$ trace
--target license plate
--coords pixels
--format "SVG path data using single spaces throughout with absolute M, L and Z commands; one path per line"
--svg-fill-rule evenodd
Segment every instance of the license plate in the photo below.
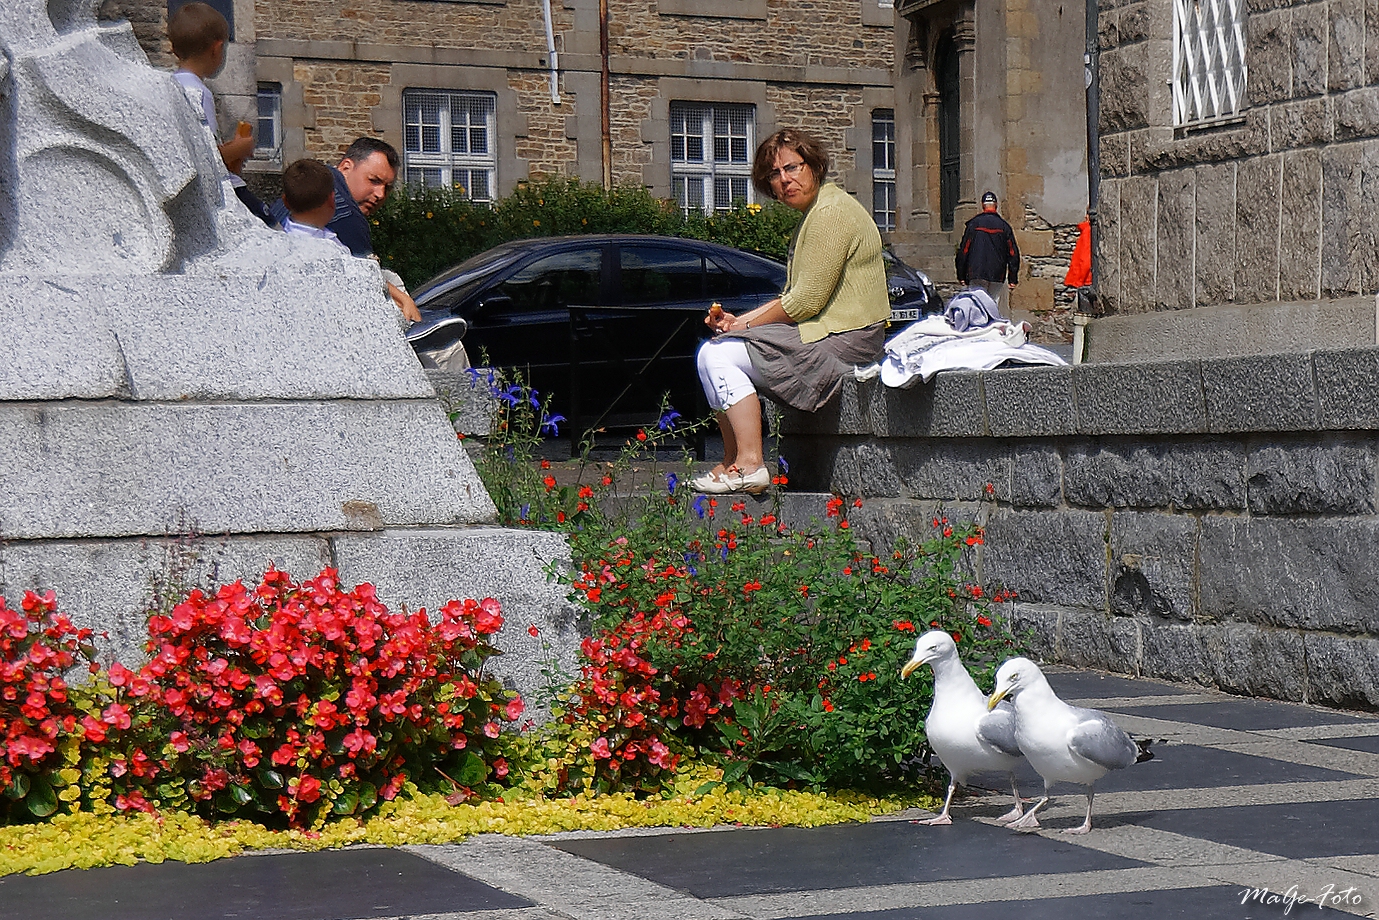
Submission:
M 900 309 L 892 309 L 890 319 L 891 323 L 911 322 L 919 320 L 920 312 L 918 308 L 902 308 Z

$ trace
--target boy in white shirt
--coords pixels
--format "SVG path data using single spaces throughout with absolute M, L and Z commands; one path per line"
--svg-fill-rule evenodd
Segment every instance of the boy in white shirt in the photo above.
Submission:
M 217 74 L 224 65 L 229 34 L 227 21 L 219 12 L 203 2 L 191 2 L 181 7 L 173 14 L 168 26 L 168 36 L 179 65 L 174 77 L 183 87 L 200 97 L 202 119 L 212 133 L 236 194 L 250 211 L 270 226 L 277 226 L 263 203 L 249 191 L 239 173 L 255 147 L 251 127 L 245 122 L 238 123 L 235 137 L 221 144 L 213 95 L 204 80 Z
M 311 159 L 299 159 L 284 169 L 282 178 L 283 186 L 283 201 L 289 214 L 282 227 L 287 233 L 305 235 L 334 242 L 347 250 L 332 231 L 325 229 L 335 214 L 334 178 L 329 168 L 322 162 Z M 393 303 L 397 306 L 406 320 L 416 322 L 422 318 L 414 302 L 401 287 L 401 279 L 384 268 L 385 289 Z

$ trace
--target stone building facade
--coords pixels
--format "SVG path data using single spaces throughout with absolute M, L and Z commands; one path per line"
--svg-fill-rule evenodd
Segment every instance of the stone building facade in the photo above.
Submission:
M 1276 330 L 1274 343 L 1231 333 L 1237 351 L 1375 344 L 1373 291 L 1379 286 L 1378 211 L 1374 178 L 1379 168 L 1379 21 L 1374 6 L 1348 2 L 1250 3 L 1231 8 L 1207 2 L 1179 9 L 1169 0 L 1129 2 L 1103 2 L 1100 16 L 1101 68 L 1101 293 L 1119 331 L 1129 337 L 1136 316 L 1156 315 L 1139 327 L 1174 330 L 1154 347 L 1155 353 L 1182 356 L 1193 343 L 1219 350 L 1222 330 L 1250 326 Z
M 833 177 L 871 209 L 896 252 L 952 289 L 954 247 L 983 190 L 995 189 L 1027 260 L 1011 307 L 1050 339 L 1067 336 L 1069 303 L 1061 283 L 1086 203 L 1085 113 L 1082 89 L 1083 16 L 1053 0 L 1015 0 L 979 5 L 971 0 L 823 0 L 804 8 L 778 0 L 661 0 L 653 5 L 616 0 L 609 3 L 610 176 L 614 184 L 637 184 L 689 207 L 721 207 L 738 198 L 755 199 L 746 177 L 754 144 L 779 126 L 799 124 L 821 136 L 834 155 Z M 225 72 L 213 81 L 226 120 L 258 123 L 261 154 L 246 167 L 263 182 L 296 157 L 310 155 L 332 161 L 355 136 L 382 136 L 404 151 L 411 181 L 457 184 L 479 198 L 505 195 L 515 184 L 538 174 L 603 179 L 598 0 L 551 0 L 548 18 L 544 0 L 212 0 L 233 17 L 235 40 Z M 107 14 L 129 17 L 155 66 L 173 65 L 164 35 L 169 0 L 106 0 Z

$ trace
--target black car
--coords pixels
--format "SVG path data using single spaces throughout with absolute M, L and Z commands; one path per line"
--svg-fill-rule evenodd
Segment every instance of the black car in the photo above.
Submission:
M 927 274 L 906 264 L 887 248 L 882 254 L 886 264 L 888 292 L 892 310 L 891 322 L 895 324 L 912 322 L 926 315 L 943 311 L 943 304 L 934 284 Z
M 730 314 L 747 311 L 777 296 L 785 286 L 786 266 L 776 260 L 713 243 L 660 236 L 583 235 L 516 240 L 483 252 L 417 287 L 413 295 L 425 323 L 439 328 L 413 344 L 421 352 L 437 353 L 460 334 L 471 362 L 520 370 L 531 387 L 553 399 L 552 411 L 565 416 L 577 433 L 590 426 L 644 425 L 656 421 L 662 395 L 668 392 L 672 406 L 689 418 L 708 413 L 694 366 L 694 352 L 709 332 L 703 321 L 709 304 L 717 300 Z M 887 253 L 888 285 L 894 308 L 932 312 L 939 300 L 930 281 Z M 440 327 L 447 317 L 462 317 L 466 322 Z
M 426 323 L 450 314 L 465 318 L 464 345 L 471 361 L 520 370 L 534 389 L 553 398 L 552 408 L 576 428 L 655 423 L 662 395 L 669 391 L 671 404 L 687 418 L 707 414 L 694 365 L 694 352 L 709 332 L 703 322 L 709 303 L 716 301 L 732 314 L 750 310 L 778 295 L 785 283 L 785 266 L 773 259 L 702 241 L 652 236 L 586 235 L 513 241 L 483 252 L 421 285 L 412 293 Z M 423 344 L 428 350 L 444 347 L 433 335 Z

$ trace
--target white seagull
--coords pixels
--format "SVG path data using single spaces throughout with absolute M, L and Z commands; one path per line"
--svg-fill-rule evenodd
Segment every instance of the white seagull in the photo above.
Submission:
M 1050 800 L 1050 789 L 1057 782 L 1068 782 L 1086 786 L 1087 808 L 1085 821 L 1080 827 L 1069 829 L 1064 833 L 1085 834 L 1090 830 L 1095 782 L 1111 770 L 1124 768 L 1154 755 L 1133 740 L 1104 712 L 1070 706 L 1056 696 L 1039 668 L 1027 658 L 1014 658 L 1003 663 L 997 672 L 996 685 L 988 704 L 993 711 L 1004 699 L 1014 702 L 1016 739 L 1020 750 L 1045 781 L 1045 796 L 1021 818 L 1009 826 L 1022 829 L 1039 827 L 1036 814 Z
M 1015 738 L 1014 711 L 1010 704 L 989 711 L 986 698 L 961 662 L 953 639 L 946 631 L 934 630 L 919 636 L 912 658 L 901 671 L 903 679 L 924 664 L 931 665 L 934 675 L 933 703 L 925 722 L 928 743 L 951 775 L 943 810 L 939 816 L 919 823 L 930 825 L 951 825 L 949 810 L 957 784 L 967 785 L 973 773 L 1000 772 L 1009 776 L 1015 801 L 1014 809 L 997 820 L 1006 824 L 1021 817 L 1023 809 L 1014 773 L 1021 756 Z

